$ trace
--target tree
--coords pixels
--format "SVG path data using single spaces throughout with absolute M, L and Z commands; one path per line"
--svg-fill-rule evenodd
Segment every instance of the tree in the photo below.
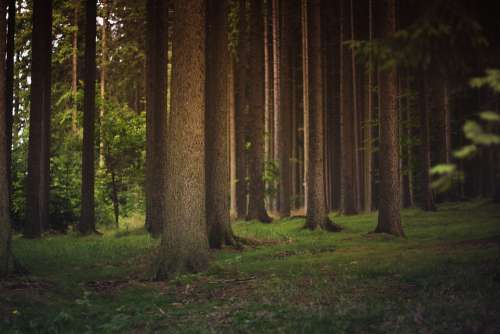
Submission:
M 326 201 L 326 189 L 324 185 L 326 176 L 324 163 L 325 155 L 325 116 L 323 106 L 323 80 L 321 24 L 321 0 L 302 0 L 303 32 L 304 78 L 304 86 L 306 86 L 304 98 L 304 104 L 305 108 L 304 119 L 305 132 L 307 137 L 306 151 L 307 157 L 306 163 L 308 172 L 306 181 L 308 185 L 306 194 L 307 200 L 306 227 L 312 230 L 318 228 L 339 231 L 339 227 L 331 222 L 328 216 Z
M 366 69 L 365 78 L 364 97 L 365 121 L 363 125 L 364 137 L 364 170 L 363 168 L 364 190 L 363 192 L 364 196 L 363 203 L 365 212 L 372 212 L 372 182 L 373 142 L 372 128 L 373 116 L 373 69 L 371 68 L 372 58 L 370 53 L 369 60 L 369 64 Z M 373 41 L 373 0 L 368 0 L 368 37 L 369 41 Z
M 6 97 L 6 84 L 5 80 L 0 80 L 0 279 L 11 273 L 13 266 L 10 248 L 11 240 L 11 227 L 9 207 L 9 189 L 8 182 L 7 139 L 8 134 L 6 127 L 7 123 L 6 121 L 8 111 Z M 7 0 L 0 0 L 0 55 L 6 54 L 6 35 L 7 27 L 6 20 Z M 3 56 L 0 59 L 0 77 L 5 79 L 6 73 L 6 58 Z
M 168 4 L 162 0 L 148 0 L 147 5 L 147 88 L 147 103 L 146 108 L 147 118 L 146 177 L 146 227 L 151 234 L 156 237 L 161 235 L 162 227 L 166 219 L 165 199 L 166 183 L 166 156 L 167 112 L 167 48 L 168 38 L 167 34 L 168 24 Z
M 248 136 L 249 147 L 248 154 L 249 184 L 249 199 L 247 216 L 247 220 L 255 219 L 264 222 L 272 222 L 266 211 L 264 200 L 263 164 L 264 152 L 264 82 L 264 51 L 263 36 L 264 28 L 263 5 L 262 0 L 250 0 L 250 18 L 249 47 L 252 53 L 249 57 L 248 80 L 250 84 L 249 95 L 249 108 L 248 123 L 250 124 Z
M 107 39 L 108 41 L 109 20 L 110 10 L 108 0 L 101 0 L 102 6 L 102 12 L 101 39 L 101 53 L 100 76 L 100 101 L 101 99 L 99 110 L 99 167 L 102 168 L 104 167 L 104 147 L 102 137 L 102 121 L 101 121 L 104 116 L 106 101 L 106 86 L 108 66 L 108 46 Z
M 82 191 L 81 214 L 80 221 L 78 225 L 78 231 L 83 234 L 90 234 L 95 232 L 95 198 L 94 194 L 95 180 L 95 113 L 96 109 L 95 100 L 96 64 L 96 26 L 97 4 L 97 0 L 86 0 L 86 24 L 85 47 L 84 100 L 83 146 L 82 163 Z
M 168 135 L 167 153 L 169 158 L 167 162 L 167 180 L 169 187 L 166 193 L 166 206 L 168 213 L 163 230 L 157 279 L 167 278 L 178 272 L 196 272 L 206 269 L 208 265 L 208 245 L 206 221 L 205 138 L 206 61 L 205 57 L 206 43 L 206 2 L 202 0 L 175 0 L 174 5 L 175 10 L 173 46 L 172 103 Z
M 14 84 L 14 67 L 15 45 L 16 14 L 16 7 L 15 0 L 8 0 L 8 12 L 6 50 L 6 104 L 7 112 L 6 116 L 7 150 L 7 171 L 9 194 L 9 202 L 11 201 L 12 189 L 12 142 L 13 120 L 13 116 Z
M 206 111 L 205 129 L 206 133 L 206 200 L 207 214 L 208 240 L 211 248 L 220 248 L 226 245 L 234 244 L 233 232 L 230 224 L 228 192 L 230 188 L 229 180 L 228 151 L 228 123 L 229 99 L 228 80 L 230 64 L 230 60 L 228 37 L 228 0 L 208 0 L 207 62 Z
M 71 85 L 72 93 L 72 101 L 73 105 L 72 116 L 72 129 L 73 133 L 78 134 L 78 125 L 77 121 L 78 119 L 77 115 L 78 107 L 77 101 L 78 87 L 78 31 L 79 9 L 79 0 L 74 0 L 73 5 L 74 5 L 73 14 L 73 22 L 72 45 L 72 87 Z
M 24 231 L 25 238 L 39 238 L 44 229 L 48 228 L 49 202 L 49 171 L 51 96 L 51 72 L 52 8 L 52 0 L 33 0 L 32 62 L 31 75 L 31 92 L 28 161 L 27 190 L 27 220 Z
M 392 66 L 379 70 L 379 80 L 380 108 L 379 112 L 380 126 L 380 153 L 381 159 L 379 159 L 380 179 L 379 211 L 378 222 L 375 233 L 387 233 L 399 236 L 404 236 L 400 214 L 400 191 L 399 168 L 399 130 L 397 102 L 397 76 L 396 69 Z M 381 19 L 383 38 L 388 38 L 396 32 L 396 0 L 381 0 L 379 4 L 382 7 L 380 13 L 385 13 Z
M 294 2 L 289 0 L 281 0 L 280 5 L 279 46 L 278 50 L 279 62 L 279 92 L 276 96 L 280 99 L 279 104 L 275 114 L 277 127 L 276 134 L 276 152 L 279 163 L 279 194 L 278 213 L 281 218 L 290 216 L 291 207 L 290 202 L 291 191 L 290 176 L 290 158 L 291 152 L 290 141 L 291 137 L 292 101 L 293 96 L 292 83 L 292 62 L 293 44 L 292 46 L 293 32 L 292 28 L 293 17 L 292 19 Z

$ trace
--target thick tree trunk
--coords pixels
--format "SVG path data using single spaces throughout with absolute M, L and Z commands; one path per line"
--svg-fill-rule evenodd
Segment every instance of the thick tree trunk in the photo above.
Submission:
M 324 88 L 323 77 L 321 25 L 321 0 L 303 0 L 303 11 L 304 39 L 303 52 L 305 60 L 304 83 L 308 85 L 304 99 L 305 110 L 304 119 L 304 126 L 308 137 L 306 149 L 308 157 L 307 162 L 308 166 L 307 185 L 307 198 L 306 227 L 312 230 L 318 228 L 339 231 L 339 227 L 333 224 L 328 217 L 325 183 L 325 120 L 323 92 Z
M 31 73 L 32 83 L 31 92 L 28 158 L 27 193 L 27 220 L 24 231 L 25 238 L 39 238 L 44 230 L 48 228 L 49 205 L 49 181 L 50 127 L 51 90 L 52 10 L 52 0 L 34 0 L 33 5 L 32 63 Z
M 228 82 L 230 63 L 228 36 L 228 0 L 208 0 L 207 65 L 206 95 L 207 99 L 205 127 L 206 135 L 206 179 L 207 185 L 206 195 L 207 223 L 209 244 L 211 248 L 221 248 L 225 245 L 230 245 L 234 244 L 232 229 L 230 224 L 228 191 L 230 187 L 229 183 L 228 148 L 228 125 L 227 121 L 229 108 L 228 87 Z
M 167 154 L 166 150 L 167 122 L 167 74 L 168 20 L 168 3 L 163 0 L 147 0 L 147 50 L 146 63 L 148 80 L 146 89 L 147 89 L 146 121 L 147 125 L 146 182 L 146 228 L 153 237 L 160 237 L 163 226 L 167 218 L 166 203 L 165 195 L 167 190 L 166 177 Z
M 9 207 L 9 188 L 8 181 L 7 138 L 8 134 L 7 129 L 7 115 L 8 113 L 6 97 L 6 84 L 5 80 L 0 80 L 0 279 L 12 273 L 13 266 L 10 247 L 11 243 L 11 227 Z M 7 0 L 0 0 L 0 55 L 5 55 L 6 51 L 6 18 Z M 6 78 L 6 61 L 5 57 L 0 57 L 0 78 Z
M 78 121 L 77 110 L 77 104 L 78 82 L 78 29 L 79 7 L 78 3 L 76 0 L 74 3 L 73 31 L 72 38 L 72 130 L 74 134 L 78 134 L 78 126 L 77 119 Z
M 294 51 L 292 47 L 293 31 L 292 21 L 293 9 L 293 2 L 289 0 L 280 0 L 280 15 L 279 54 L 279 109 L 276 110 L 276 120 L 277 124 L 276 137 L 276 147 L 279 164 L 279 198 L 278 211 L 280 218 L 289 217 L 291 212 L 290 201 L 291 188 L 290 181 L 290 160 L 291 146 L 290 148 L 292 100 L 293 95 L 292 88 L 292 52 Z
M 168 135 L 168 143 L 167 180 L 169 187 L 166 198 L 168 216 L 163 229 L 159 266 L 157 273 L 157 279 L 168 278 L 179 272 L 196 272 L 204 270 L 208 267 L 208 246 L 206 212 L 206 198 L 205 151 L 206 59 L 206 17 L 207 3 L 203 0 L 175 0 L 175 9 L 173 47 L 172 104 Z
M 248 126 L 248 90 L 247 86 L 248 62 L 248 41 L 247 8 L 247 0 L 239 0 L 238 42 L 235 71 L 235 82 L 236 86 L 235 91 L 235 115 L 234 120 L 235 124 L 236 162 L 236 219 L 245 219 L 247 212 L 247 150 L 246 146 Z
M 81 193 L 82 197 L 80 221 L 78 227 L 78 231 L 82 234 L 90 234 L 96 232 L 95 221 L 95 198 L 94 194 L 95 180 L 95 115 L 96 111 L 95 98 L 96 66 L 96 24 L 97 4 L 96 0 L 86 0 L 86 25 L 85 46 L 84 109 L 83 136 L 82 175 L 82 184 Z
M 400 214 L 400 191 L 399 168 L 399 148 L 397 100 L 397 75 L 395 67 L 379 72 L 379 87 L 381 103 L 381 107 L 379 116 L 380 122 L 380 156 L 383 157 L 379 160 L 380 168 L 380 187 L 378 224 L 376 228 L 375 232 L 380 233 L 387 233 L 399 236 L 404 236 Z M 384 7 L 381 13 L 385 13 L 381 21 L 383 25 L 383 37 L 388 39 L 396 30 L 396 0 L 382 0 L 380 4 Z
M 425 75 L 418 79 L 419 81 L 419 87 L 418 106 L 420 121 L 420 126 L 419 133 L 420 137 L 419 156 L 418 179 L 418 184 L 417 189 L 418 193 L 416 198 L 418 206 L 425 211 L 435 211 L 436 209 L 434 202 L 429 171 L 431 167 L 430 146 L 430 127 L 429 123 L 430 111 L 430 94 L 426 76 Z
M 355 156 L 357 153 L 354 149 L 354 118 L 352 72 L 352 50 L 343 43 L 351 38 L 349 33 L 351 24 L 350 11 L 349 13 L 350 4 L 350 0 L 342 0 L 341 5 L 341 70 L 340 83 L 341 87 L 340 91 L 341 99 L 341 131 L 342 153 L 341 165 L 342 183 L 342 212 L 347 215 L 356 214 L 358 211 L 356 197 L 356 179 L 357 175 L 355 171 Z
M 249 90 L 249 125 L 249 140 L 250 144 L 248 159 L 249 157 L 249 198 L 247 220 L 257 219 L 263 222 L 272 222 L 266 211 L 264 199 L 263 164 L 264 152 L 264 60 L 263 40 L 264 22 L 262 9 L 263 4 L 261 0 L 250 0 L 250 22 L 249 44 L 251 52 L 249 59 L 249 70 L 248 77 L 251 87 Z

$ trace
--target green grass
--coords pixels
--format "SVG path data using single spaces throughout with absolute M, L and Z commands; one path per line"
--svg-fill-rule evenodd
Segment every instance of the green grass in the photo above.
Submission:
M 170 282 L 150 282 L 151 267 L 158 241 L 153 240 L 141 229 L 132 226 L 131 231 L 107 232 L 101 237 L 51 236 L 39 241 L 15 238 L 14 250 L 20 261 L 32 272 L 31 276 L 0 284 L 0 333 L 141 333 L 148 332 L 171 333 L 395 333 L 500 333 L 500 207 L 483 201 L 442 205 L 437 213 L 425 213 L 418 210 L 406 210 L 402 213 L 407 239 L 397 239 L 389 236 L 369 234 L 376 225 L 376 214 L 332 218 L 346 229 L 338 234 L 303 229 L 303 219 L 291 219 L 264 225 L 257 223 L 238 222 L 233 227 L 240 236 L 272 241 L 265 245 L 240 251 L 229 249 L 213 253 L 212 265 L 207 273 L 180 276 Z

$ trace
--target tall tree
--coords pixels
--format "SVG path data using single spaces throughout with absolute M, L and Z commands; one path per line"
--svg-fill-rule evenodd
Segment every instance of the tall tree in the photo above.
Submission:
M 228 149 L 228 114 L 229 108 L 228 87 L 228 79 L 231 59 L 229 54 L 228 31 L 228 0 L 208 0 L 207 62 L 206 111 L 205 129 L 206 133 L 206 195 L 207 221 L 209 243 L 211 248 L 220 248 L 225 245 L 232 245 L 234 241 L 229 214 L 229 201 L 228 192 L 230 187 L 229 182 Z
M 236 191 L 235 195 L 236 205 L 236 219 L 245 219 L 247 212 L 247 140 L 248 92 L 248 84 L 247 80 L 248 68 L 248 32 L 247 9 L 247 0 L 238 0 L 238 40 L 236 54 L 235 77 L 235 113 L 234 117 L 235 137 L 235 155 L 234 160 L 235 164 L 234 168 L 236 175 Z
M 265 222 L 272 222 L 266 211 L 264 199 L 263 164 L 264 152 L 264 64 L 264 51 L 263 36 L 264 28 L 263 5 L 262 0 L 250 0 L 250 5 L 249 24 L 250 28 L 249 37 L 249 46 L 252 53 L 249 59 L 248 76 L 248 80 L 251 86 L 249 90 L 249 111 L 248 120 L 250 124 L 248 138 L 250 148 L 248 152 L 249 183 L 249 199 L 247 217 L 248 220 L 256 219 Z
M 73 0 L 73 22 L 72 45 L 72 100 L 73 104 L 72 109 L 72 130 L 75 135 L 78 131 L 77 118 L 77 104 L 78 82 L 78 32 L 79 10 L 79 0 Z
M 321 18 L 321 0 L 302 0 L 302 21 L 304 34 L 303 38 L 304 76 L 304 84 L 308 87 L 305 91 L 304 100 L 305 111 L 304 116 L 304 125 L 307 138 L 307 144 L 305 148 L 308 157 L 306 161 L 308 173 L 306 181 L 308 186 L 306 194 L 307 200 L 306 227 L 312 230 L 319 228 L 335 231 L 340 231 L 339 227 L 333 224 L 328 217 L 325 182 L 325 132 L 324 93 L 322 55 Z
M 400 191 L 399 168 L 399 130 L 397 100 L 397 75 L 395 67 L 382 68 L 379 73 L 379 79 L 380 109 L 379 113 L 380 125 L 380 154 L 382 158 L 379 160 L 380 168 L 380 186 L 378 223 L 375 232 L 380 233 L 387 233 L 399 236 L 404 236 L 400 214 Z M 388 38 L 396 32 L 396 0 L 380 0 L 379 4 L 382 8 L 383 17 L 381 17 L 382 33 L 382 38 Z
M 352 73 L 352 51 L 349 46 L 344 43 L 350 39 L 351 19 L 350 10 L 350 0 L 341 0 L 341 32 L 341 55 L 340 59 L 341 65 L 340 85 L 341 107 L 341 127 L 342 157 L 341 161 L 342 187 L 342 210 L 344 214 L 350 215 L 358 213 L 356 197 L 356 182 L 357 174 L 355 171 L 355 156 L 357 153 L 354 149 L 354 111 L 353 104 L 354 98 L 353 94 Z
M 166 197 L 168 215 L 163 230 L 160 251 L 160 261 L 157 273 L 157 279 L 167 278 L 178 272 L 194 272 L 206 269 L 208 265 L 208 243 L 206 223 L 205 141 L 206 61 L 205 57 L 206 43 L 206 0 L 175 0 L 174 5 L 175 10 L 173 46 L 172 108 L 169 120 L 168 142 L 167 179 L 169 186 Z
M 24 235 L 29 238 L 38 238 L 48 226 L 49 194 L 49 173 L 51 94 L 52 22 L 52 0 L 33 0 L 32 62 L 31 71 L 31 92 L 28 159 L 27 192 L 27 220 L 24 231 Z
M 83 134 L 82 172 L 81 205 L 81 214 L 80 221 L 78 225 L 78 231 L 83 234 L 90 234 L 95 232 L 95 198 L 94 194 L 95 180 L 95 119 L 96 107 L 95 103 L 96 63 L 96 34 L 97 30 L 96 26 L 97 4 L 97 0 L 86 0 L 85 8 L 86 12 L 85 56 L 84 83 L 84 111 Z
M 100 77 L 100 99 L 101 101 L 99 109 L 99 125 L 100 123 L 99 132 L 99 167 L 102 168 L 104 167 L 104 146 L 103 135 L 101 134 L 102 124 L 102 119 L 104 118 L 106 95 L 106 85 L 108 66 L 108 42 L 109 18 L 110 10 L 108 0 L 101 0 L 102 8 L 102 14 L 101 37 L 101 52 Z M 134 92 L 137 93 L 137 88 Z M 135 110 L 139 109 L 136 106 Z
M 279 58 L 279 109 L 276 110 L 276 122 L 277 126 L 276 133 L 276 151 L 279 163 L 279 194 L 278 213 L 281 218 L 290 216 L 291 207 L 290 203 L 291 189 L 290 179 L 291 137 L 292 102 L 293 96 L 292 77 L 293 71 L 292 67 L 293 37 L 293 11 L 294 2 L 289 0 L 280 0 L 279 50 L 277 50 Z
M 373 117 L 373 83 L 372 56 L 370 53 L 369 58 L 369 63 L 366 69 L 365 76 L 365 86 L 364 91 L 365 99 L 364 103 L 365 115 L 363 127 L 364 133 L 364 166 L 363 170 L 364 174 L 364 189 L 363 193 L 364 197 L 363 202 L 365 212 L 372 212 L 372 181 L 373 143 L 372 129 Z M 373 39 L 373 0 L 368 0 L 368 38 L 371 42 Z
M 147 138 L 146 157 L 146 227 L 153 237 L 159 237 L 166 219 L 166 200 L 165 196 L 166 186 L 166 162 L 167 108 L 167 75 L 168 13 L 168 3 L 163 0 L 148 0 L 146 6 L 147 24 L 146 49 L 147 83 L 146 90 L 147 94 L 146 115 Z
M 12 271 L 11 254 L 10 248 L 11 240 L 11 227 L 9 207 L 9 189 L 8 185 L 7 137 L 8 135 L 6 127 L 7 123 L 6 121 L 8 112 L 6 98 L 6 84 L 5 80 L 0 80 L 0 279 L 6 276 Z M 7 0 L 0 0 L 0 55 L 6 54 L 6 37 L 7 27 L 6 20 Z M 6 58 L 3 56 L 0 59 L 0 78 L 5 78 L 6 74 Z
M 8 11 L 6 53 L 6 104 L 7 112 L 6 116 L 7 148 L 7 172 L 9 193 L 9 197 L 11 200 L 12 188 L 12 145 L 13 118 L 14 106 L 13 102 L 14 98 L 14 67 L 15 45 L 16 14 L 16 0 L 8 0 Z

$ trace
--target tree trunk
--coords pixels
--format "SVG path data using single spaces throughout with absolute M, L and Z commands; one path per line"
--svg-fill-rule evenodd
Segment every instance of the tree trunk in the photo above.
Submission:
M 378 224 L 375 231 L 377 233 L 388 233 L 397 236 L 404 236 L 400 214 L 400 191 L 399 168 L 399 147 L 397 101 L 397 76 L 396 69 L 394 67 L 379 72 L 379 89 L 381 102 L 381 108 L 379 112 L 380 128 L 380 156 L 383 157 L 379 160 L 380 172 L 380 187 Z M 379 4 L 383 6 L 381 13 L 385 14 L 381 21 L 383 28 L 383 38 L 389 38 L 396 30 L 396 0 L 382 0 Z
M 0 80 L 0 278 L 3 278 L 12 272 L 13 266 L 10 247 L 11 247 L 11 227 L 9 207 L 9 200 L 8 167 L 7 153 L 8 155 L 7 138 L 8 134 L 7 129 L 7 115 L 9 112 L 6 99 L 7 93 L 5 80 Z M 5 55 L 6 51 L 6 36 L 7 30 L 6 18 L 7 0 L 0 0 L 0 55 Z M 0 57 L 0 78 L 6 78 L 6 57 Z
M 115 224 L 116 229 L 120 228 L 119 227 L 119 219 L 120 209 L 119 204 L 118 187 L 116 177 L 116 175 L 112 169 L 111 173 L 112 187 L 112 199 L 114 212 Z
M 373 120 L 373 81 L 372 56 L 370 53 L 369 60 L 369 64 L 366 69 L 365 80 L 366 85 L 364 90 L 365 94 L 365 120 L 363 129 L 364 131 L 364 198 L 364 212 L 372 212 L 372 185 L 373 141 L 373 130 L 372 126 Z M 368 0 L 368 19 L 369 41 L 373 41 L 373 0 Z
M 6 122 L 7 158 L 7 172 L 9 195 L 9 208 L 11 207 L 12 195 L 12 143 L 13 121 L 13 115 L 14 83 L 14 67 L 15 45 L 16 14 L 16 7 L 15 0 L 8 0 L 8 18 L 7 25 L 8 29 L 7 33 L 6 50 L 6 106 L 7 110 L 6 117 Z
M 279 58 L 279 109 L 276 109 L 276 123 L 277 127 L 276 134 L 276 147 L 279 164 L 279 195 L 278 212 L 281 219 L 290 216 L 290 195 L 291 191 L 290 178 L 290 150 L 292 94 L 292 66 L 291 59 L 293 50 L 292 45 L 293 34 L 292 29 L 293 2 L 289 0 L 281 0 L 279 16 L 280 20 L 279 32 L 279 50 L 277 50 Z
M 86 8 L 85 61 L 84 83 L 85 81 L 84 94 L 84 111 L 83 134 L 82 176 L 82 197 L 80 222 L 78 226 L 78 231 L 82 234 L 91 234 L 96 231 L 95 222 L 95 200 L 94 196 L 95 178 L 95 110 L 96 112 L 95 99 L 96 65 L 96 24 L 97 4 L 97 0 L 86 0 Z
M 77 104 L 78 82 L 78 31 L 79 5 L 79 1 L 74 1 L 74 16 L 72 40 L 72 105 L 72 130 L 74 134 L 78 134 L 78 127 L 77 118 L 78 120 L 77 111 Z
M 349 215 L 358 213 L 356 201 L 356 183 L 355 162 L 355 155 L 358 153 L 354 151 L 354 116 L 352 82 L 352 54 L 350 48 L 343 43 L 350 39 L 349 34 L 350 25 L 349 0 L 342 0 L 341 5 L 341 72 L 340 83 L 341 87 L 340 91 L 341 99 L 341 131 L 342 153 L 341 165 L 342 183 L 342 210 L 344 214 Z
M 165 193 L 167 189 L 166 174 L 167 154 L 166 150 L 167 122 L 167 75 L 168 13 L 168 5 L 166 1 L 160 0 L 147 0 L 147 58 L 146 62 L 147 70 L 147 101 L 146 110 L 147 118 L 146 189 L 146 228 L 153 237 L 159 237 L 167 217 Z
M 262 2 L 261 0 L 250 0 L 250 22 L 249 43 L 251 54 L 248 61 L 249 65 L 248 80 L 250 84 L 249 95 L 249 112 L 248 119 L 250 124 L 248 137 L 250 145 L 248 153 L 249 181 L 249 197 L 248 210 L 246 219 L 251 220 L 255 219 L 264 222 L 272 222 L 266 211 L 264 199 L 263 164 L 264 152 L 264 63 L 263 37 L 264 25 Z
M 303 44 L 304 64 L 304 84 L 308 86 L 304 99 L 305 110 L 304 119 L 304 126 L 308 137 L 306 149 L 308 157 L 307 162 L 307 198 L 306 227 L 312 230 L 318 228 L 339 231 L 339 227 L 333 224 L 328 217 L 326 198 L 325 179 L 325 121 L 323 89 L 323 67 L 321 27 L 321 0 L 303 0 L 302 9 L 304 31 Z
M 108 53 L 107 38 L 109 26 L 109 7 L 108 0 L 101 0 L 103 15 L 103 20 L 101 28 L 101 53 L 100 76 L 100 96 L 99 121 L 99 168 L 104 168 L 104 164 L 105 160 L 104 155 L 103 129 L 102 122 L 104 115 L 105 110 L 106 90 L 107 67 L 108 65 Z M 138 109 L 136 105 L 136 112 Z M 137 90 L 134 91 L 137 93 Z
M 248 97 L 247 81 L 248 63 L 248 36 L 247 13 L 247 0 L 239 0 L 239 12 L 237 56 L 235 70 L 236 81 L 235 96 L 235 114 L 234 121 L 235 123 L 236 161 L 236 219 L 245 219 L 247 212 L 247 154 L 246 141 L 247 137 Z
M 419 132 L 420 138 L 419 157 L 418 180 L 418 190 L 417 203 L 420 208 L 425 211 L 436 211 L 430 181 L 430 176 L 429 172 L 431 167 L 430 146 L 430 127 L 429 123 L 430 109 L 430 94 L 427 81 L 428 77 L 424 75 L 419 79 L 419 93 L 418 100 L 419 104 L 418 108 L 420 116 L 420 127 Z
M 51 76 L 52 4 L 52 0 L 34 0 L 33 5 L 32 63 L 31 72 L 32 83 L 31 92 L 28 158 L 27 193 L 27 220 L 24 232 L 25 237 L 32 238 L 39 238 L 44 230 L 48 228 L 49 194 L 50 115 L 51 101 Z
M 270 0 L 272 3 L 272 23 L 273 71 L 273 125 L 274 139 L 273 143 L 274 151 L 273 160 L 279 163 L 280 141 L 280 136 L 279 132 L 280 128 L 279 121 L 281 105 L 281 77 L 280 73 L 281 69 L 280 61 L 281 47 L 281 40 L 280 36 L 281 32 L 281 26 L 280 22 L 281 16 L 281 0 Z M 280 200 L 280 181 L 278 180 L 273 183 L 276 190 L 276 197 L 274 202 L 275 206 L 275 210 L 279 212 Z
M 172 103 L 168 135 L 167 181 L 169 188 L 166 194 L 167 218 L 163 230 L 160 251 L 160 261 L 157 275 L 158 279 L 168 278 L 179 272 L 196 272 L 204 270 L 208 267 L 208 246 L 206 212 L 205 148 L 206 62 L 206 2 L 202 0 L 174 0 L 175 8 L 173 48 Z
M 228 191 L 230 187 L 229 182 L 228 149 L 228 122 L 227 124 L 229 106 L 228 81 L 230 61 L 228 38 L 228 0 L 208 0 L 207 65 L 207 83 L 206 87 L 207 97 L 205 128 L 206 134 L 206 180 L 207 184 L 206 199 L 208 235 L 210 248 L 221 248 L 225 245 L 230 245 L 234 244 L 232 229 L 230 224 Z

